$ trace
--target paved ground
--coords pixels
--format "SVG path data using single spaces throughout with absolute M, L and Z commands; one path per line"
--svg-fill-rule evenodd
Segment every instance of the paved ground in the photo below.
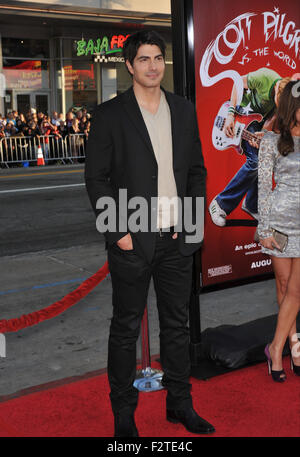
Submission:
M 94 217 L 83 186 L 4 193 L 9 190 L 79 184 L 83 182 L 82 166 L 76 166 L 77 173 L 67 173 L 71 168 L 65 168 L 63 174 L 57 174 L 58 168 L 43 169 L 43 173 L 53 171 L 54 175 L 30 176 L 31 170 L 1 170 L 0 179 L 0 238 L 0 319 L 7 319 L 20 316 L 45 307 L 60 299 L 99 269 L 106 260 L 103 237 L 96 232 Z M 28 387 L 71 376 L 80 375 L 106 367 L 107 342 L 111 313 L 111 283 L 109 277 L 76 305 L 55 318 L 17 332 L 6 334 L 6 358 L 0 358 L 0 395 L 7 395 Z M 262 282 L 201 294 L 201 318 L 202 330 L 224 324 L 238 324 L 276 313 L 275 285 L 273 279 Z M 159 354 L 159 333 L 154 292 L 151 285 L 148 301 L 151 355 Z M 138 341 L 138 357 L 141 345 Z
M 32 327 L 13 333 L 6 334 L 7 357 L 0 359 L 0 395 L 6 395 L 24 388 L 71 376 L 79 375 L 106 367 L 108 329 L 111 316 L 111 279 L 106 279 L 84 299 L 61 315 Z M 0 260 L 1 280 L 0 298 L 1 302 L 1 318 L 6 319 L 19 316 L 46 307 L 76 288 L 83 280 L 95 272 L 104 264 L 106 257 L 103 243 L 92 244 L 42 252 L 5 257 Z M 201 316 L 202 330 L 224 324 L 239 324 L 272 314 L 276 311 L 274 284 L 272 280 L 256 284 L 251 284 L 201 295 Z M 159 332 L 153 287 L 151 287 L 148 301 L 151 354 L 159 354 Z
M 38 167 L 7 169 L 0 170 L 0 256 L 11 255 L 26 252 L 34 252 L 46 249 L 67 247 L 98 240 L 100 236 L 95 229 L 94 217 L 84 185 L 83 170 L 83 165 Z

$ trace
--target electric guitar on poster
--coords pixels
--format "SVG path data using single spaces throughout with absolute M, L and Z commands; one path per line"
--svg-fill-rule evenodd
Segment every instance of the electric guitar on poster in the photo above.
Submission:
M 230 148 L 235 148 L 239 154 L 243 154 L 243 150 L 241 146 L 242 140 L 248 140 L 254 139 L 259 146 L 260 140 L 255 135 L 255 134 L 248 131 L 247 129 L 250 124 L 255 121 L 260 122 L 263 120 L 263 115 L 256 113 L 246 114 L 240 113 L 237 109 L 234 118 L 234 138 L 227 137 L 224 131 L 224 127 L 230 103 L 231 102 L 227 101 L 221 107 L 215 119 L 213 128 L 212 133 L 212 140 L 214 147 L 218 150 L 224 150 Z

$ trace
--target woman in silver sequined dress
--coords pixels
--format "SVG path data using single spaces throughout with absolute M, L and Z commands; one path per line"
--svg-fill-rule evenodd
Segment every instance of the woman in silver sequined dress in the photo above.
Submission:
M 263 252 L 271 256 L 276 282 L 279 311 L 275 334 L 272 342 L 266 346 L 265 351 L 270 372 L 274 381 L 283 382 L 287 379 L 282 366 L 282 354 L 285 343 L 288 337 L 291 351 L 291 366 L 295 374 L 300 375 L 300 345 L 297 334 L 296 323 L 296 318 L 300 308 L 300 81 L 291 81 L 286 86 L 281 95 L 278 108 L 276 124 L 274 129 L 277 133 L 271 132 L 267 133 L 261 142 L 259 153 L 258 178 L 258 206 L 259 216 L 258 233 Z M 288 235 L 288 243 L 284 252 L 280 252 L 279 247 L 272 234 L 272 228 Z M 273 175 L 276 186 L 272 191 L 272 179 Z

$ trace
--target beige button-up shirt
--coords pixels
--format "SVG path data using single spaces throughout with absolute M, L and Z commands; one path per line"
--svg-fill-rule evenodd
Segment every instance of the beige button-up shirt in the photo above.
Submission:
M 176 184 L 173 169 L 173 159 L 172 136 L 170 109 L 163 91 L 161 91 L 160 103 L 157 112 L 153 114 L 139 105 L 145 123 L 150 137 L 156 159 L 158 166 L 158 195 L 157 228 L 165 228 L 175 226 L 178 221 L 178 199 Z

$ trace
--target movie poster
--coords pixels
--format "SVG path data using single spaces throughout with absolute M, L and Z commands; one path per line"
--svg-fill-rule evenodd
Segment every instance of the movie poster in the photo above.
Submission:
M 288 77 L 298 78 L 296 73 L 300 71 L 300 11 L 299 0 L 281 0 L 274 2 L 267 0 L 211 0 L 207 2 L 194 0 L 194 38 L 196 85 L 196 102 L 200 134 L 206 167 L 208 171 L 207 190 L 207 211 L 205 219 L 205 241 L 202 252 L 203 286 L 264 274 L 272 270 L 271 261 L 269 257 L 261 253 L 261 248 L 254 240 L 257 216 L 257 168 L 258 148 L 253 146 L 253 135 L 262 136 L 264 131 L 271 130 L 280 91 Z

